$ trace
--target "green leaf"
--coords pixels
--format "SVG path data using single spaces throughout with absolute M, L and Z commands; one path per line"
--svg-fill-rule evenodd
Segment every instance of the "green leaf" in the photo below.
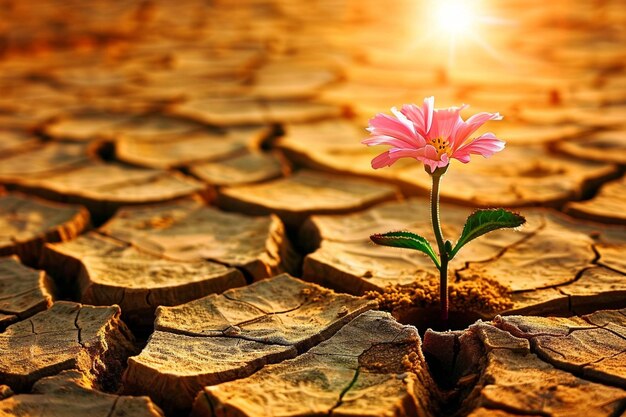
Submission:
M 525 218 L 518 214 L 500 208 L 498 209 L 491 209 L 477 210 L 467 218 L 465 226 L 459 239 L 451 254 L 450 258 L 451 260 L 462 247 L 469 242 L 489 232 L 504 228 L 513 228 L 518 227 L 526 222 Z
M 438 268 L 440 267 L 438 258 L 427 239 L 414 233 L 406 231 L 397 231 L 393 232 L 389 232 L 381 234 L 375 234 L 370 236 L 370 239 L 375 243 L 379 245 L 401 248 L 411 249 L 423 252 L 430 257 Z

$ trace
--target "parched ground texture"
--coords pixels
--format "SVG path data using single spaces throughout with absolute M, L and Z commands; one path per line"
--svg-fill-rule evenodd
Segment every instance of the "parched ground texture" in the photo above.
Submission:
M 438 26 L 432 14 L 444 1 L 268 0 L 16 1 L 0 2 L 0 416 L 132 416 L 287 417 L 324 416 L 619 417 L 626 412 L 626 8 L 620 0 L 574 1 L 508 0 L 473 2 L 477 15 L 472 32 L 454 37 Z M 502 206 L 521 212 L 529 222 L 518 231 L 493 232 L 465 247 L 450 265 L 451 320 L 443 330 L 437 319 L 438 281 L 429 259 L 414 252 L 373 246 L 368 235 L 389 230 L 411 230 L 433 240 L 428 210 L 429 179 L 418 162 L 403 160 L 387 170 L 372 171 L 370 161 L 380 150 L 361 145 L 371 115 L 434 95 L 438 107 L 469 103 L 471 112 L 498 111 L 506 118 L 487 127 L 507 142 L 507 148 L 487 161 L 475 156 L 469 164 L 452 163 L 442 188 L 444 235 L 454 240 L 472 208 Z

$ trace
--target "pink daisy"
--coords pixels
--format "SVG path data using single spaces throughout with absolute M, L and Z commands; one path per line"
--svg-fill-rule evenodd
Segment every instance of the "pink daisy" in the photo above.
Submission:
M 369 146 L 388 145 L 392 147 L 372 160 L 372 167 L 376 169 L 391 165 L 401 158 L 407 157 L 419 160 L 429 167 L 431 173 L 438 168 L 447 166 L 452 157 L 464 163 L 470 162 L 470 154 L 476 154 L 488 157 L 504 149 L 505 142 L 499 139 L 491 132 L 472 139 L 468 138 L 488 120 L 502 120 L 500 113 L 477 113 L 465 121 L 461 118 L 460 113 L 467 105 L 442 109 L 434 109 L 434 97 L 427 97 L 421 107 L 413 104 L 404 105 L 400 111 L 393 107 L 391 111 L 395 117 L 380 113 L 370 120 L 368 130 L 372 136 L 361 142 Z

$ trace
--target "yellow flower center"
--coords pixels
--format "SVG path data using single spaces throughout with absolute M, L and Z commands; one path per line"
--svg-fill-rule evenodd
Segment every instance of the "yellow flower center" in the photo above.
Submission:
M 446 154 L 450 155 L 450 150 L 451 152 L 449 141 L 440 137 L 436 137 L 438 138 L 434 138 L 430 139 L 430 144 L 435 147 L 436 150 L 439 158 L 442 154 Z

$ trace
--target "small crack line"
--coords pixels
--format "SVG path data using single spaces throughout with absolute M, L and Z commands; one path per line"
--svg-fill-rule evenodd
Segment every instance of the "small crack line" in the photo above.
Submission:
M 163 327 L 158 329 L 160 331 L 185 336 L 197 338 L 216 338 L 220 337 L 243 340 L 248 341 L 255 342 L 267 345 L 291 347 L 295 345 L 289 343 L 269 342 L 270 341 L 239 335 L 229 335 L 222 332 L 218 334 L 200 334 L 189 331 L 182 330 L 169 327 Z
M 595 254 L 595 258 L 592 262 L 593 264 L 607 269 L 617 273 L 621 275 L 626 275 L 626 273 L 623 271 L 615 268 L 602 262 L 602 256 L 595 243 L 592 243 L 592 250 L 593 250 Z
M 396 342 L 397 339 L 401 336 L 405 334 L 404 329 L 400 328 L 397 333 L 393 338 L 392 340 L 388 342 L 388 343 L 392 344 Z
M 603 261 L 598 260 L 596 264 L 594 264 L 600 267 L 605 268 L 621 275 L 626 275 L 626 273 L 623 271 L 615 268 L 602 262 Z
M 568 336 L 575 332 L 580 331 L 590 330 L 603 329 L 608 323 L 604 325 L 600 326 L 596 325 L 595 323 L 589 322 L 586 320 L 590 325 L 591 323 L 591 326 L 587 327 L 582 326 L 578 327 L 572 327 L 568 328 L 568 333 L 563 336 Z
M 119 398 L 121 397 L 117 396 L 113 403 L 111 408 L 108 414 L 107 413 L 107 417 L 112 417 L 115 410 L 118 402 L 121 399 Z
M 537 336 L 546 336 L 560 338 L 569 336 L 573 332 L 577 330 L 584 330 L 603 329 L 610 331 L 604 327 L 591 323 L 594 327 L 588 328 L 575 328 L 566 335 L 556 335 L 545 333 L 541 334 L 520 336 L 515 333 L 524 334 L 522 331 L 516 327 L 508 326 L 504 327 L 496 325 L 496 327 L 516 337 L 522 337 L 531 341 L 530 346 L 530 352 L 535 355 L 544 362 L 559 370 L 575 376 L 580 379 L 618 388 L 623 389 L 623 386 L 605 379 L 592 376 L 585 374 L 583 370 L 584 365 L 580 366 L 570 365 L 563 365 L 556 361 L 551 361 L 538 347 L 538 342 L 532 339 Z M 542 345 L 541 348 L 554 352 L 554 350 Z M 556 353 L 565 358 L 565 356 L 559 352 Z M 586 317 L 581 318 L 589 323 Z M 624 336 L 616 334 L 621 338 Z M 607 358 L 601 358 L 602 361 Z M 608 325 L 608 322 L 604 326 Z M 611 333 L 616 333 L 611 331 Z
M 469 269 L 472 264 L 485 264 L 497 261 L 499 259 L 505 255 L 509 250 L 518 246 L 524 243 L 528 240 L 534 237 L 542 231 L 547 225 L 546 219 L 542 217 L 541 222 L 537 229 L 531 232 L 527 235 L 523 237 L 519 240 L 501 249 L 497 254 L 490 258 L 485 260 L 479 261 L 469 261 L 465 262 L 465 266 L 456 270 L 455 273 L 456 280 L 457 282 L 461 280 L 461 276 L 460 273 Z
M 550 347 L 546 346 L 542 346 L 542 350 L 543 349 L 547 350 L 561 357 L 565 360 L 566 358 L 566 356 L 560 352 L 559 352 L 555 350 Z
M 236 265 L 211 257 L 199 257 L 196 259 L 180 259 L 152 249 L 147 246 L 132 240 L 126 240 L 122 237 L 118 237 L 112 232 L 108 232 L 105 230 L 97 230 L 93 232 L 104 237 L 110 238 L 136 250 L 141 253 L 148 254 L 169 262 L 184 264 L 203 263 L 211 263 L 235 270 L 241 273 L 249 285 L 253 279 L 248 271 L 246 270 L 245 265 Z M 98 255 L 99 258 L 104 256 Z M 112 249 L 114 252 L 116 249 Z
M 505 331 L 515 337 L 530 340 L 536 337 L 544 337 L 544 336 L 561 338 L 559 337 L 565 337 L 569 334 L 570 330 L 568 328 L 568 334 L 551 333 L 547 332 L 531 333 L 527 333 L 522 330 L 515 325 L 506 322 L 501 320 L 492 324 L 495 327 L 501 330 Z
M 324 356 L 337 357 L 352 358 L 356 358 L 358 359 L 360 355 L 350 355 L 346 354 L 330 353 L 321 353 L 310 351 L 308 353 L 318 356 Z
M 601 254 L 597 248 L 596 244 L 592 242 L 591 247 L 591 248 L 594 254 L 594 259 L 592 260 L 592 264 L 597 265 L 599 261 L 601 258 Z
M 77 334 L 78 342 L 84 349 L 85 347 L 82 340 L 82 330 L 78 324 L 78 320 L 82 309 L 80 308 L 79 308 L 76 315 L 74 322 L 74 325 L 77 330 Z
M 217 264 L 229 268 L 236 269 L 243 273 L 244 273 L 244 269 L 236 265 L 234 265 L 212 258 L 202 258 L 200 257 L 196 259 L 179 259 L 153 249 L 151 249 L 147 246 L 132 240 L 126 240 L 122 237 L 119 237 L 112 232 L 111 234 L 105 230 L 95 230 L 94 233 L 103 237 L 109 238 L 129 247 L 131 247 L 141 253 L 154 256 L 166 261 L 175 263 L 186 264 L 209 262 Z M 105 257 L 106 253 L 95 256 L 99 258 Z M 115 248 L 110 251 L 114 252 L 118 249 Z
M 600 326 L 594 323 L 587 317 L 582 316 L 584 317 L 581 318 L 595 327 L 597 329 L 602 329 L 607 331 L 621 339 L 626 340 L 625 336 L 609 328 L 608 329 L 608 325 L 612 323 L 608 322 Z
M 259 321 L 267 317 L 280 315 L 295 311 L 303 307 L 308 301 L 307 299 L 297 306 L 293 308 L 281 311 L 271 312 L 266 313 L 262 316 L 243 321 L 232 326 L 242 327 L 247 324 L 251 324 Z M 227 298 L 232 301 L 241 302 L 241 300 L 232 299 L 225 296 Z M 251 303 L 243 302 L 245 303 L 251 305 Z
M 557 284 L 544 286 L 532 287 L 534 288 L 520 290 L 512 291 L 512 294 L 521 294 L 530 293 L 541 290 L 552 289 L 558 290 L 564 297 L 569 295 L 561 292 L 561 287 L 565 287 L 574 283 L 579 280 L 582 276 L 587 270 L 592 269 L 596 267 L 595 265 L 589 265 L 578 271 L 575 276 L 571 279 L 567 281 Z
M 581 365 L 581 367 L 586 367 L 603 361 L 609 359 L 619 356 L 626 353 L 626 349 L 611 355 L 597 359 L 597 360 L 586 363 Z
M 354 374 L 353 378 L 347 386 L 343 389 L 339 395 L 339 398 L 337 402 L 328 412 L 328 416 L 332 415 L 335 409 L 342 405 L 344 396 L 345 396 L 350 389 L 355 385 L 358 379 L 360 372 L 360 367 L 357 367 Z
M 238 302 L 245 304 L 261 312 L 266 315 L 268 315 L 272 313 L 266 311 L 252 303 L 243 300 L 239 300 L 230 296 L 229 294 L 223 292 L 222 296 L 231 301 Z

